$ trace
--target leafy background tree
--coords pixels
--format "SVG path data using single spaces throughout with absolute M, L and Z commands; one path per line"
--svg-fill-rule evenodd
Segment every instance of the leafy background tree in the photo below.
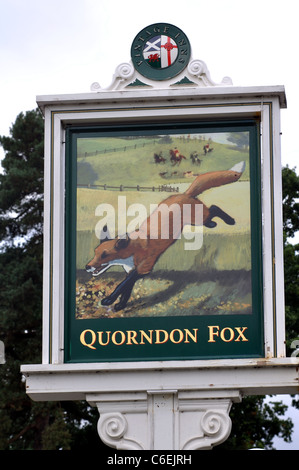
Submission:
M 273 439 L 277 436 L 282 438 L 287 442 L 291 442 L 293 424 L 290 419 L 282 419 L 288 407 L 273 397 L 270 403 L 264 403 L 264 397 L 247 397 L 241 404 L 233 406 L 231 414 L 233 425 L 230 437 L 220 448 L 225 449 L 243 449 L 257 447 L 268 449 L 273 448 Z M 286 331 L 287 357 L 293 353 L 292 343 L 298 338 L 299 324 L 299 244 L 290 243 L 299 229 L 299 177 L 296 173 L 296 169 L 285 167 L 282 171 L 283 201 L 284 263 L 285 291 Z M 299 401 L 294 396 L 292 406 L 299 408 Z
M 248 149 L 249 147 L 249 133 L 241 132 L 240 133 L 234 132 L 235 133 L 230 133 L 227 139 L 229 141 L 236 145 L 238 149 Z
M 20 371 L 21 364 L 41 363 L 42 285 L 42 271 L 43 159 L 44 121 L 38 110 L 33 110 L 18 115 L 10 130 L 10 136 L 0 136 L 0 142 L 6 154 L 2 162 L 3 171 L 0 175 L 0 264 L 0 340 L 4 341 L 6 363 L 0 365 L 0 450 L 54 450 L 58 449 L 97 450 L 107 449 L 101 442 L 95 429 L 99 413 L 85 402 L 33 402 L 26 394 Z M 289 442 L 292 428 L 291 420 L 283 418 L 287 407 L 282 402 L 264 404 L 263 397 L 247 397 L 239 404 L 234 406 L 231 413 L 233 424 L 231 436 L 219 449 L 247 449 L 253 447 L 272 448 L 274 436 L 280 436 Z M 299 330 L 298 300 L 299 246 L 292 245 L 287 241 L 299 229 L 298 205 L 296 201 L 299 195 L 299 179 L 294 170 L 285 167 L 283 171 L 284 203 L 286 301 L 288 344 L 289 349 Z
M 296 169 L 291 169 L 287 167 L 282 169 L 283 187 L 283 215 L 284 237 L 284 264 L 285 286 L 286 324 L 286 333 L 287 355 L 291 356 L 292 353 L 296 353 L 294 347 L 299 344 L 299 243 L 289 243 L 299 229 L 299 177 L 296 173 Z M 299 402 L 298 396 L 293 398 L 292 405 L 299 410 Z
M 4 342 L 6 363 L 0 365 L 0 450 L 41 449 L 47 450 L 79 448 L 85 445 L 95 448 L 101 448 L 101 443 L 95 430 L 98 414 L 85 403 L 53 402 L 35 403 L 26 395 L 20 372 L 20 364 L 41 363 L 41 355 L 42 281 L 42 266 L 43 262 L 42 243 L 43 228 L 42 224 L 43 206 L 43 161 L 44 121 L 38 110 L 19 114 L 11 128 L 9 137 L 0 137 L 0 142 L 5 152 L 5 157 L 2 162 L 3 174 L 0 175 L 0 238 L 1 242 L 0 259 L 0 340 Z

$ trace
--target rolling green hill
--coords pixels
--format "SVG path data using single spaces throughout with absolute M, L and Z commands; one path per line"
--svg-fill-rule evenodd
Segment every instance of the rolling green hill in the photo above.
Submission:
M 77 189 L 77 244 L 76 257 L 77 271 L 76 294 L 76 318 L 114 318 L 124 316 L 159 316 L 251 313 L 251 264 L 249 158 L 249 152 L 240 150 L 235 146 L 222 143 L 209 142 L 214 151 L 204 155 L 203 147 L 208 140 L 187 139 L 171 136 L 172 143 L 158 137 L 154 138 L 127 139 L 119 138 L 81 139 L 78 149 L 78 183 L 83 186 L 94 185 L 107 185 L 107 189 L 82 187 Z M 185 249 L 185 234 L 163 254 L 148 277 L 137 282 L 125 311 L 115 312 L 112 307 L 107 309 L 101 305 L 101 298 L 109 294 L 125 276 L 122 267 L 116 266 L 100 276 L 94 278 L 84 271 L 85 264 L 94 256 L 94 248 L 100 243 L 94 231 L 100 217 L 95 215 L 98 204 L 107 203 L 115 209 L 113 216 L 118 224 L 118 196 L 125 196 L 127 206 L 137 202 L 145 206 L 149 214 L 149 204 L 158 203 L 168 197 L 170 193 L 148 190 L 137 191 L 125 189 L 129 186 L 157 187 L 164 184 L 178 188 L 182 193 L 197 175 L 211 171 L 228 169 L 241 161 L 246 161 L 246 169 L 242 177 L 242 182 L 211 189 L 203 193 L 199 198 L 207 205 L 217 204 L 237 221 L 234 226 L 229 226 L 219 219 L 215 228 L 203 228 L 203 242 L 201 248 L 195 251 Z M 181 154 L 186 157 L 178 167 L 171 164 L 169 150 L 178 147 Z M 189 155 L 196 150 L 202 163 L 198 166 L 192 163 Z M 161 153 L 166 160 L 164 164 L 155 164 L 154 153 Z
M 116 185 L 135 186 L 139 185 L 148 186 L 155 186 L 163 184 L 174 184 L 186 182 L 186 173 L 191 171 L 195 175 L 211 171 L 228 169 L 240 161 L 246 161 L 246 169 L 242 177 L 243 181 L 249 179 L 249 156 L 248 151 L 241 151 L 235 146 L 225 144 L 210 142 L 213 151 L 205 155 L 203 149 L 208 140 L 190 139 L 185 139 L 171 135 L 172 143 L 167 143 L 157 135 L 156 138 L 132 139 L 117 138 L 79 139 L 78 144 L 78 169 L 81 163 L 80 173 L 78 170 L 78 184 L 83 185 L 93 184 L 98 185 Z M 176 147 L 179 149 L 180 153 L 185 156 L 180 165 L 173 165 L 170 160 L 169 150 Z M 193 164 L 190 158 L 191 153 L 196 151 L 202 161 L 200 165 Z M 167 162 L 158 164 L 154 160 L 154 153 L 161 153 Z M 91 170 L 95 176 L 91 183 L 90 178 Z

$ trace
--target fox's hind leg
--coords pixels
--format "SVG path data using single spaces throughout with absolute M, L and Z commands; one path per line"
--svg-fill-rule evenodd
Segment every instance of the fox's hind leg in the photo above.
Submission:
M 214 217 L 218 217 L 222 219 L 225 223 L 229 225 L 233 225 L 235 224 L 235 220 L 220 208 L 218 206 L 212 205 L 209 209 L 209 214 L 207 218 L 204 222 L 204 226 L 211 228 L 215 227 L 217 224 L 216 222 L 212 220 Z

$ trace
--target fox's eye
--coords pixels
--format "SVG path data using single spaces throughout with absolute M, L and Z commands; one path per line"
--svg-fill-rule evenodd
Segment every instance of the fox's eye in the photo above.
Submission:
M 103 251 L 102 256 L 101 254 L 101 259 L 103 259 L 107 257 L 108 255 L 106 251 Z

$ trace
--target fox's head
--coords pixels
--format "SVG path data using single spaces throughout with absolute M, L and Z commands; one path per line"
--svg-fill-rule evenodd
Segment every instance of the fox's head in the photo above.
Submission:
M 122 261 L 130 257 L 131 253 L 129 247 L 130 243 L 130 239 L 127 234 L 126 238 L 120 238 L 108 240 L 104 241 L 98 245 L 95 249 L 94 254 L 94 258 L 87 263 L 86 267 L 86 271 L 91 273 L 94 277 L 106 271 L 112 264 L 124 264 Z

